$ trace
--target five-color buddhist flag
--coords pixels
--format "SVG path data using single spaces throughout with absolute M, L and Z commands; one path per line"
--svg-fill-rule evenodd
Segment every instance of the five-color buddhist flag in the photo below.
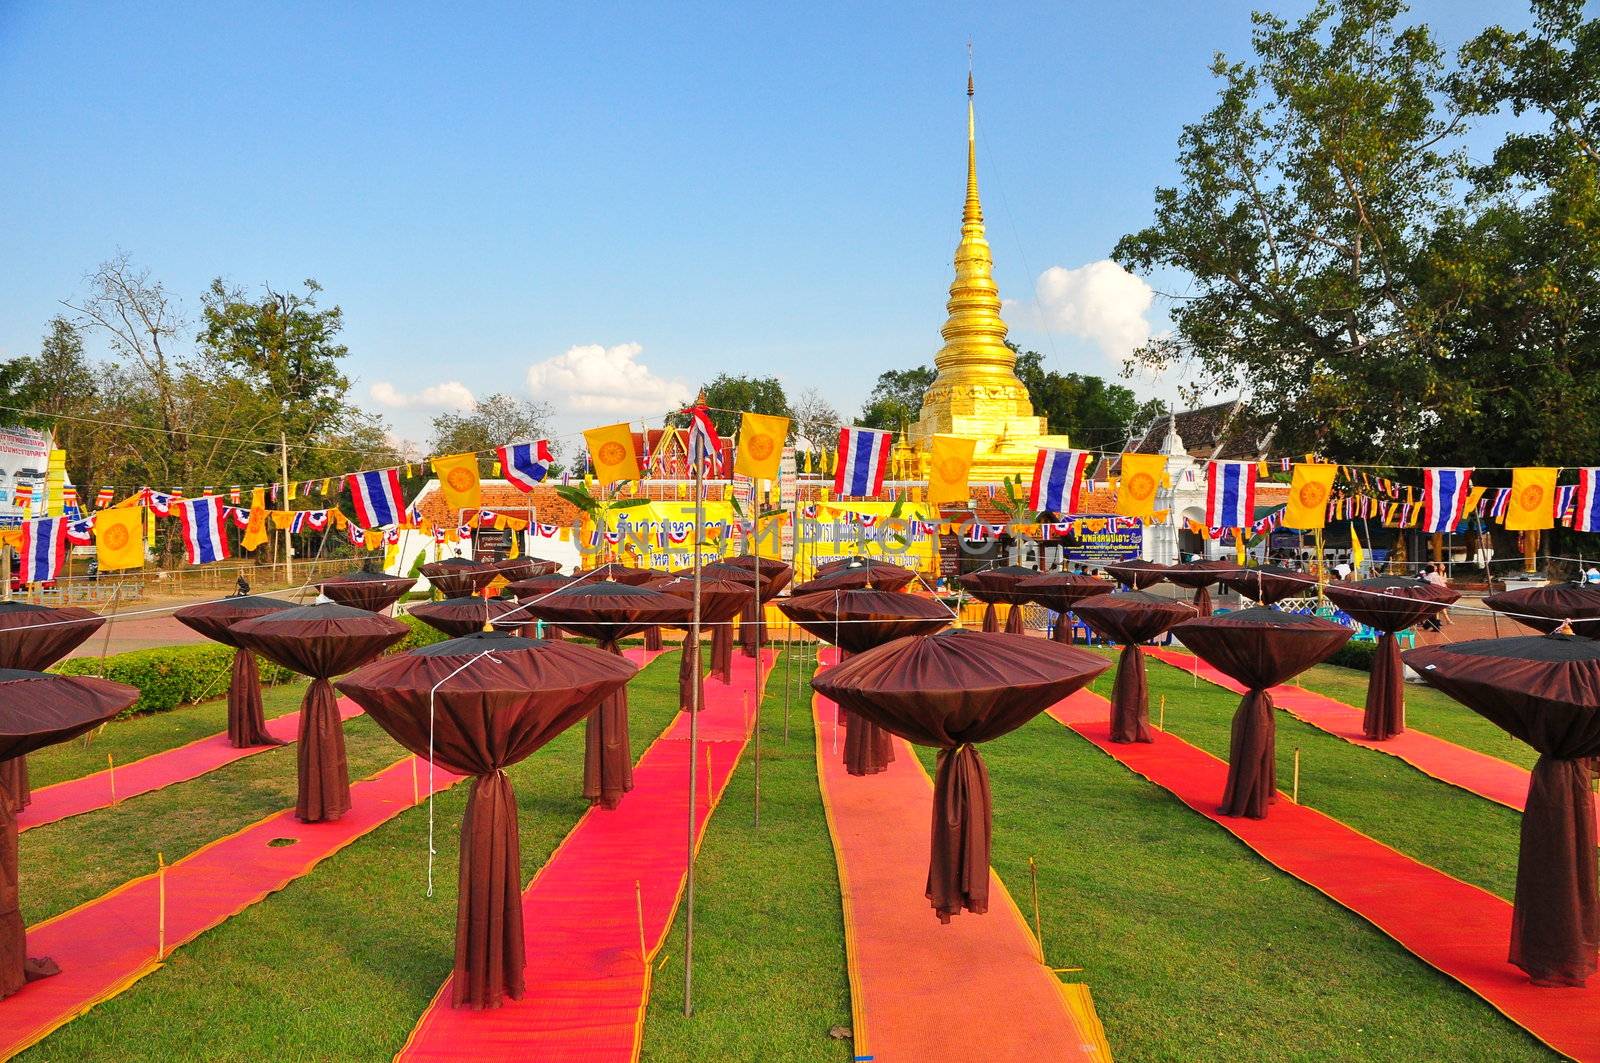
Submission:
M 496 449 L 504 478 L 514 486 L 525 492 L 530 490 L 545 479 L 554 460 L 548 440 L 541 439 L 536 441 L 508 444 Z
M 967 502 L 970 495 L 969 479 L 976 443 L 972 438 L 947 435 L 934 435 L 931 443 L 927 502 L 936 505 Z
M 23 583 L 49 582 L 57 578 L 64 564 L 67 545 L 67 519 L 63 517 L 24 521 L 21 530 L 19 556 L 19 579 Z
M 1029 508 L 1037 512 L 1049 512 L 1060 514 L 1080 512 L 1082 487 L 1089 460 L 1089 452 L 1066 449 L 1041 448 L 1037 454 L 1029 498 Z
M 111 509 L 97 514 L 93 531 L 96 549 L 96 561 L 100 571 L 112 571 L 143 567 L 146 560 L 142 526 L 143 512 L 139 509 Z
M 454 511 L 475 510 L 480 507 L 481 493 L 477 456 L 474 452 L 432 458 L 434 472 L 439 478 L 443 495 L 448 506 Z
M 1255 494 L 1257 463 L 1242 461 L 1213 461 L 1208 464 L 1206 473 L 1207 493 L 1206 522 L 1209 528 L 1250 528 L 1254 522 Z
M 779 478 L 782 453 L 790 423 L 789 418 L 745 412 L 742 416 L 735 454 L 734 472 L 754 479 L 775 480 Z
M 875 497 L 881 493 L 887 468 L 892 439 L 891 432 L 871 429 L 845 427 L 840 430 L 838 461 L 834 486 L 834 497 Z
M 180 520 L 187 561 L 191 564 L 205 564 L 228 559 L 229 555 L 226 533 L 225 505 L 222 500 L 213 496 L 173 503 Z
M 1123 453 L 1120 458 L 1120 476 L 1117 494 L 1116 513 L 1123 516 L 1147 518 L 1154 514 L 1156 494 L 1166 476 L 1166 456 L 1157 454 Z
M 602 485 L 640 478 L 640 471 L 631 428 L 627 422 L 587 430 L 583 433 L 596 477 Z
M 1312 530 L 1325 528 L 1327 516 L 1327 506 L 1338 465 L 1325 463 L 1311 464 L 1293 464 L 1287 505 L 1284 512 L 1283 525 L 1291 529 Z
M 1452 531 L 1462 518 L 1470 491 L 1473 468 L 1453 467 L 1432 467 L 1423 470 L 1423 522 L 1420 530 L 1432 533 L 1444 533 Z
M 1507 503 L 1504 526 L 1509 531 L 1539 530 L 1554 527 L 1556 515 L 1555 509 L 1556 481 L 1559 469 L 1550 467 L 1526 467 L 1513 469 L 1509 499 Z
M 1572 524 L 1573 530 L 1583 532 L 1600 532 L 1600 467 L 1587 467 L 1578 469 L 1578 480 L 1574 514 Z

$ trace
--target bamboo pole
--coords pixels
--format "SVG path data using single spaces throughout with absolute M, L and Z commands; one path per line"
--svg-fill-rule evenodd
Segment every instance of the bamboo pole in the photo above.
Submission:
M 1157 728 L 1164 733 L 1165 729 L 1164 723 L 1167 698 L 1165 694 L 1160 695 Z
M 413 793 L 413 806 L 420 804 L 420 794 L 417 767 L 417 757 L 413 754 L 410 759 L 411 778 Z
M 1299 803 L 1298 796 L 1299 791 L 1300 775 L 1301 751 L 1300 747 L 1295 747 L 1293 755 L 1293 766 L 1292 801 L 1297 804 Z
M 790 713 L 793 689 L 793 657 L 794 653 L 793 638 L 793 626 L 791 621 L 786 625 L 784 658 L 785 664 L 784 740 L 787 745 L 789 738 L 789 729 Z
M 635 883 L 636 891 L 636 907 L 640 948 L 641 952 L 641 962 L 648 976 L 649 970 L 649 959 L 646 944 L 646 938 L 642 898 L 642 885 L 640 880 L 636 879 Z
M 164 960 L 165 952 L 166 926 L 166 888 L 164 855 L 158 851 L 158 942 L 157 957 L 158 961 Z
M 108 768 L 108 779 L 110 788 L 111 800 L 111 804 L 116 805 L 118 801 L 115 782 L 114 765 L 114 755 L 110 753 L 107 754 Z
M 690 751 L 688 774 L 687 856 L 685 897 L 685 945 L 684 1016 L 693 1016 L 693 942 L 695 897 L 696 783 L 696 768 L 698 748 L 698 723 L 701 685 L 698 679 L 701 661 L 693 661 L 696 681 L 691 685 Z M 695 517 L 692 543 L 693 555 L 693 578 L 691 640 L 698 656 L 702 610 L 701 540 L 704 531 L 703 500 L 704 460 L 694 462 Z
M 1042 964 L 1046 962 L 1042 928 L 1041 910 L 1038 885 L 1038 872 L 1035 857 L 1030 855 L 1028 862 L 1029 866 L 1031 895 L 1033 911 L 1035 935 L 1039 951 L 1039 960 Z

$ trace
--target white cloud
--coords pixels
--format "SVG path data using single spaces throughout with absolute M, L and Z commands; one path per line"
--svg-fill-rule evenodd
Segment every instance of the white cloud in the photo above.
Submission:
M 371 385 L 369 390 L 372 398 L 383 406 L 398 409 L 414 408 L 433 409 L 461 409 L 470 410 L 475 408 L 475 399 L 471 391 L 459 381 L 448 381 L 426 387 L 414 394 L 401 393 L 392 383 L 380 381 Z
M 564 354 L 533 364 L 527 372 L 528 387 L 535 399 L 550 402 L 558 409 L 602 413 L 626 417 L 638 415 L 658 415 L 683 405 L 692 397 L 691 389 L 683 381 L 663 379 L 637 359 L 644 349 L 639 343 L 626 343 L 607 347 L 597 344 L 573 345 Z
M 1151 339 L 1151 325 L 1144 316 L 1153 302 L 1154 292 L 1148 284 L 1108 258 L 1075 268 L 1052 267 L 1040 275 L 1036 284 L 1037 300 L 1048 326 L 1094 343 L 1109 357 L 1119 361 L 1127 359 L 1134 349 Z

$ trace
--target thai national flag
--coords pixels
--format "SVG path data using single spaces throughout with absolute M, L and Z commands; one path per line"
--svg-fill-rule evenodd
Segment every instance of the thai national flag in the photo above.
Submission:
M 690 422 L 688 437 L 688 449 L 691 469 L 704 469 L 714 476 L 720 472 L 720 438 L 710 417 L 708 409 L 702 404 L 698 404 L 689 410 Z
M 399 468 L 352 473 L 347 478 L 358 522 L 369 528 L 377 528 L 401 523 L 403 510 Z
M 1237 461 L 1213 461 L 1207 467 L 1207 498 L 1206 523 L 1210 528 L 1251 528 L 1254 522 L 1257 463 Z
M 64 564 L 67 545 L 67 518 L 57 517 L 23 522 L 19 560 L 19 577 L 22 583 L 50 582 L 57 578 Z
M 504 478 L 523 491 L 528 491 L 545 479 L 554 460 L 548 440 L 541 439 L 536 441 L 510 444 L 496 448 Z
M 1570 525 L 1570 518 L 1573 512 L 1575 495 L 1577 490 L 1576 485 L 1557 486 L 1554 508 L 1554 515 L 1556 519 Z
M 1600 532 L 1600 467 L 1578 468 L 1579 481 L 1576 488 L 1575 509 L 1572 526 L 1575 531 L 1588 532 Z
M 196 499 L 172 503 L 180 519 L 187 560 L 189 564 L 204 564 L 229 559 L 226 531 L 225 503 L 215 495 Z
M 1037 512 L 1076 513 L 1080 511 L 1082 485 L 1090 454 L 1084 451 L 1042 448 L 1038 451 L 1029 499 L 1029 508 Z
M 834 496 L 875 497 L 881 493 L 887 467 L 892 437 L 889 431 L 845 427 L 840 430 L 837 468 L 834 486 Z
M 1452 531 L 1461 520 L 1469 493 L 1472 469 L 1457 467 L 1438 467 L 1423 469 L 1423 491 L 1424 513 L 1422 530 L 1431 533 L 1444 533 Z

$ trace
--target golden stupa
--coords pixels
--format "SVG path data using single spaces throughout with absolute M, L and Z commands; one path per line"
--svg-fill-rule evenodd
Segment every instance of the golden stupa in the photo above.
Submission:
M 960 240 L 954 256 L 955 276 L 949 291 L 948 318 L 941 331 L 945 344 L 935 357 L 937 376 L 925 395 L 920 417 L 908 430 L 909 443 L 924 457 L 935 434 L 956 435 L 977 440 L 971 479 L 995 481 L 1009 474 L 1029 479 L 1040 447 L 1067 448 L 1067 435 L 1051 435 L 1045 419 L 1035 415 L 1026 387 L 1015 374 L 1015 355 L 1005 344 L 1008 328 L 1001 316 L 1001 302 L 992 273 L 992 257 L 986 237 L 977 179 L 973 79 L 969 72 L 967 181 Z

